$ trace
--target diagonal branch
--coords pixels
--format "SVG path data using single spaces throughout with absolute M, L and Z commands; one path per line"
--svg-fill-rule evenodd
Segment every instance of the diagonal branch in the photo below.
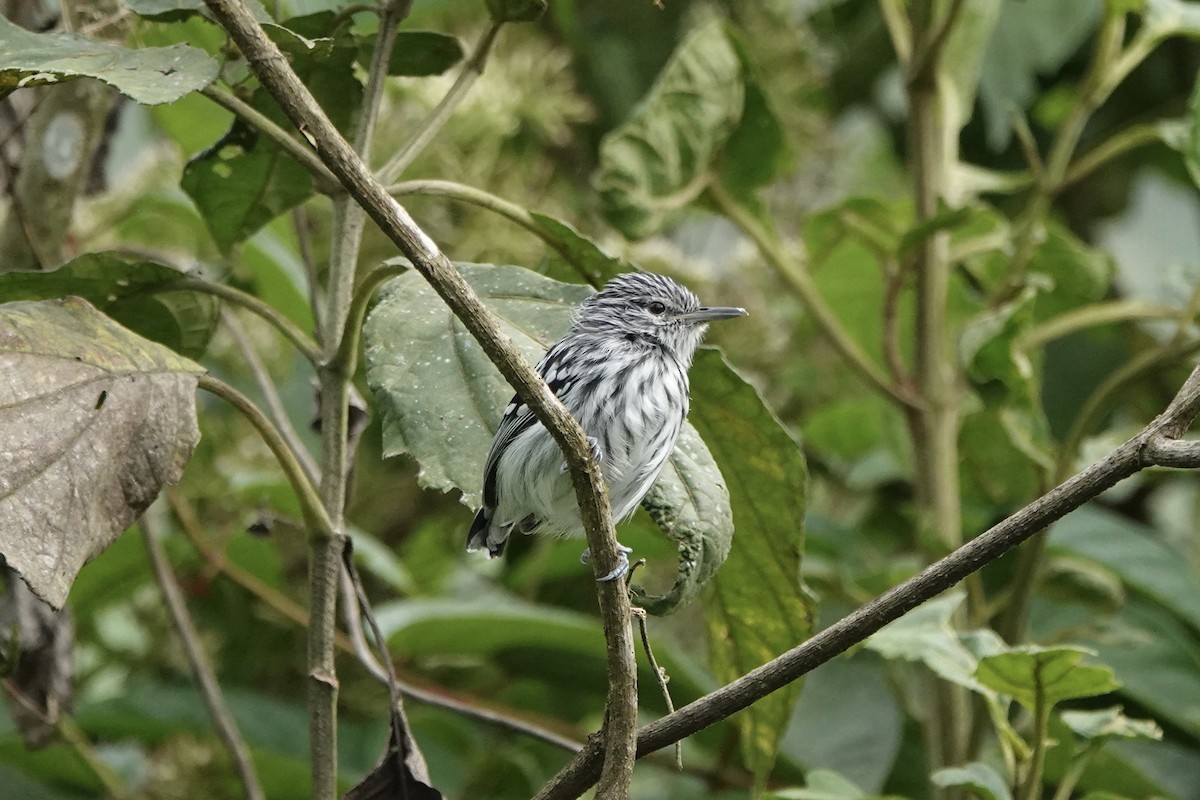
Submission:
M 246 8 L 234 0 L 204 0 L 215 18 L 230 34 L 263 86 L 272 94 L 294 125 L 311 139 L 320 158 L 365 211 L 435 289 L 558 443 L 570 468 L 596 576 L 607 574 L 619 561 L 606 492 L 599 468 L 592 458 L 583 431 L 503 333 L 497 321 L 443 253 L 375 179 L 350 145 L 344 140 Z M 605 769 L 598 797 L 626 797 L 633 763 L 636 722 L 636 677 L 629 600 L 621 581 L 597 583 L 607 647 L 609 690 L 605 729 Z
M 1200 468 L 1200 443 L 1179 439 L 1200 411 L 1200 367 L 1195 368 L 1166 411 L 1106 458 L 1073 477 L 907 581 L 896 586 L 798 646 L 727 685 L 638 730 L 638 758 L 654 752 L 734 714 L 848 650 L 899 617 L 951 587 L 1128 476 L 1150 466 Z M 558 800 L 580 796 L 597 778 L 600 762 L 600 748 L 592 741 L 537 796 L 534 800 Z

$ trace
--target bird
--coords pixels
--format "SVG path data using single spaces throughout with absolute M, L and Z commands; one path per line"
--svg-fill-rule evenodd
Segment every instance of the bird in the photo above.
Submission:
M 580 305 L 565 336 L 547 351 L 535 368 L 551 390 L 582 427 L 606 484 L 614 522 L 627 519 L 650 489 L 672 453 L 690 404 L 688 369 L 709 322 L 748 314 L 742 307 L 702 307 L 695 293 L 669 277 L 649 272 L 619 274 Z M 486 550 L 492 559 L 501 556 L 512 531 L 572 537 L 583 536 L 583 526 L 567 465 L 557 443 L 518 395 L 506 406 L 485 463 L 482 502 L 467 533 L 466 551 Z M 628 570 L 630 548 L 618 544 L 620 563 L 599 581 L 615 580 Z M 585 549 L 580 560 L 587 564 L 590 554 Z

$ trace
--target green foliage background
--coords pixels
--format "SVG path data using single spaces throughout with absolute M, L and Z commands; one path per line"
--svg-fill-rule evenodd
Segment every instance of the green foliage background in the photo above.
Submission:
M 715 326 L 694 370 L 693 422 L 728 482 L 736 530 L 730 559 L 700 600 L 650 626 L 677 707 L 740 675 L 917 571 L 953 545 L 931 520 L 920 473 L 922 437 L 903 408 L 846 361 L 849 348 L 884 374 L 890 362 L 911 373 L 918 313 L 912 266 L 934 239 L 950 254 L 944 349 L 953 380 L 962 536 L 973 537 L 1126 438 L 1164 408 L 1200 347 L 1200 202 L 1199 4 L 1184 1 L 968 0 L 946 45 L 945 116 L 957 145 L 945 206 L 920 219 L 906 90 L 880 7 L 873 2 L 555 1 L 536 23 L 506 25 L 483 72 L 441 133 L 402 176 L 481 188 L 517 208 L 505 215 L 421 185 L 396 187 L 402 203 L 454 261 L 517 265 L 576 284 L 636 265 L 680 277 L 710 303 L 749 307 L 750 318 Z M 794 687 L 686 741 L 683 774 L 662 753 L 638 764 L 633 797 L 924 798 L 956 788 L 979 797 L 1196 798 L 1200 781 L 1200 495 L 1194 475 L 1159 470 L 1130 479 L 1056 526 L 1045 540 L 987 567 L 971 591 L 931 603 Z M 75 261 L 36 286 L 0 276 L 0 301 L 80 294 L 139 333 L 166 343 L 259 400 L 240 338 L 266 363 L 292 421 L 315 452 L 311 370 L 260 318 L 226 306 L 241 328 L 219 323 L 209 294 L 144 292 L 170 266 L 253 293 L 304 331 L 314 327 L 307 275 L 329 262 L 330 202 L 279 145 L 196 93 L 162 106 L 123 105 L 103 166 L 105 187 L 80 202 L 70 234 Z M 602 722 L 605 648 L 579 543 L 520 538 L 500 564 L 461 552 L 471 511 L 457 500 L 484 453 L 438 442 L 453 470 L 391 427 L 394 409 L 377 406 L 358 449 L 349 511 L 357 554 L 402 679 L 582 739 Z M 151 509 L 171 532 L 165 542 L 270 798 L 308 796 L 303 610 L 307 552 L 297 503 L 267 450 L 244 420 L 202 394 L 202 441 L 170 503 Z M 126 534 L 82 572 L 70 595 L 77 622 L 78 697 L 73 721 L 137 798 L 240 797 L 162 608 L 138 538 Z M 564 751 L 442 708 L 411 701 L 408 712 L 437 786 L 452 798 L 528 798 L 565 762 Z M 415 2 L 379 117 L 379 168 L 445 94 L 497 3 Z M 375 17 L 328 0 L 270 3 L 271 33 L 342 131 L 353 128 Z M 283 116 L 192 3 L 135 3 L 130 47 L 190 44 L 218 58 L 223 79 L 251 106 L 279 123 Z M 29 753 L 0 708 L 0 798 L 86 798 L 102 791 L 77 750 L 63 744 Z M 386 735 L 386 693 L 349 657 L 341 657 L 340 765 L 347 788 L 372 767 Z M 638 577 L 657 593 L 674 582 L 675 546 L 643 511 L 620 534 L 650 565 Z M 438 346 L 414 320 L 367 335 L 366 346 L 428 357 Z M 1097 95 L 1096 51 L 1128 13 L 1117 41 L 1138 57 Z M 461 385 L 433 371 L 407 400 L 449 414 Z M 379 233 L 368 229 L 360 264 L 369 268 L 396 255 Z M 647 666 L 639 678 L 645 720 L 666 713 Z M 805 280 L 847 338 L 832 344 Z M 494 374 L 485 383 L 498 413 L 508 389 Z

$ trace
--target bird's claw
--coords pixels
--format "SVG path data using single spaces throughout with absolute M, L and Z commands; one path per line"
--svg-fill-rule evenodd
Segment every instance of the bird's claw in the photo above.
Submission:
M 606 582 L 618 579 L 623 576 L 629 571 L 630 563 L 628 555 L 632 552 L 632 548 L 622 545 L 618 541 L 617 545 L 618 557 L 618 564 L 614 569 L 604 576 L 597 579 L 600 582 Z M 585 564 L 589 563 L 591 555 L 589 549 L 585 549 L 580 556 L 581 563 Z
M 588 436 L 587 441 L 591 452 L 591 456 L 597 464 L 601 463 L 604 459 L 604 455 L 598 440 L 594 437 Z M 567 461 L 564 460 L 560 466 L 560 474 L 565 474 L 569 468 Z

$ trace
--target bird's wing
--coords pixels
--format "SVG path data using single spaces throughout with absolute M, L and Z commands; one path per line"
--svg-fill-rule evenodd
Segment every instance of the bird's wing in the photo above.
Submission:
M 514 394 L 503 415 L 487 458 L 484 471 L 483 503 L 486 508 L 495 508 L 498 501 L 496 494 L 496 473 L 500 457 L 518 436 L 537 422 L 536 416 L 518 395 Z M 568 375 L 562 370 L 563 356 L 567 349 L 561 340 L 549 350 L 536 366 L 536 370 L 546 381 L 551 391 L 561 399 L 572 382 L 572 375 Z

